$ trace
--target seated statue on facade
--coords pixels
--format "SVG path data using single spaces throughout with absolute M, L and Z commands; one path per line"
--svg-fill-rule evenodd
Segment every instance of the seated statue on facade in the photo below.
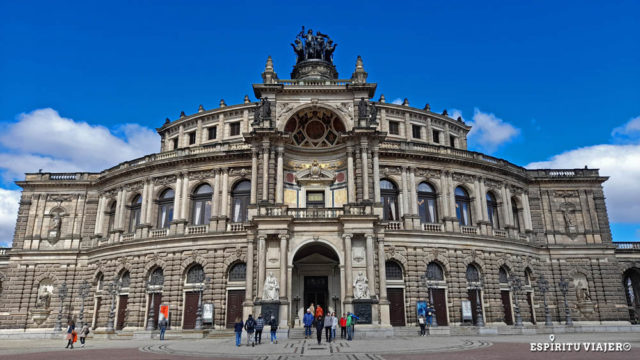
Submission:
M 262 298 L 264 300 L 279 300 L 279 285 L 277 279 L 274 277 L 272 272 L 270 272 L 265 280 Z
M 354 285 L 354 298 L 359 299 L 366 299 L 370 298 L 370 292 L 367 279 L 362 272 L 360 272 L 354 281 L 353 287 Z

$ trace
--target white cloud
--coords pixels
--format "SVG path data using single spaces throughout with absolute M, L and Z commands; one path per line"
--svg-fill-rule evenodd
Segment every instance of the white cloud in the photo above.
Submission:
M 464 122 L 464 118 L 462 115 L 462 111 L 457 109 L 451 109 L 450 113 L 452 114 L 448 115 L 452 118 L 457 120 L 459 116 L 460 117 L 463 119 Z
M 611 134 L 617 140 L 625 140 L 621 138 L 640 136 L 640 116 L 638 116 L 629 120 L 627 123 L 621 126 L 614 128 Z
M 640 223 L 640 143 L 635 144 L 602 144 L 584 147 L 572 150 L 553 156 L 548 161 L 534 162 L 525 166 L 529 168 L 582 168 L 586 165 L 590 168 L 599 168 L 601 175 L 611 177 L 603 184 L 607 201 L 608 212 L 612 222 L 629 223 Z M 615 129 L 625 129 L 633 120 L 624 126 Z
M 472 128 L 468 135 L 470 143 L 478 145 L 483 150 L 489 153 L 493 153 L 499 146 L 513 139 L 520 133 L 519 129 L 497 117 L 492 113 L 485 113 L 476 108 L 474 111 L 473 121 L 467 123 L 472 126 Z
M 37 172 L 40 168 L 44 171 L 100 171 L 123 161 L 130 160 L 159 150 L 159 138 L 154 130 L 135 124 L 124 124 L 113 132 L 103 126 L 90 124 L 61 117 L 54 109 L 46 108 L 19 115 L 18 121 L 7 125 L 0 142 L 6 150 L 0 153 L 0 169 L 4 170 L 4 179 L 21 179 L 25 172 Z
M 0 247 L 7 247 L 11 246 L 16 222 L 19 204 L 20 194 L 20 190 L 12 190 L 0 189 Z
M 399 98 L 397 98 L 391 102 L 393 103 L 391 104 L 402 105 L 403 103 L 403 99 Z

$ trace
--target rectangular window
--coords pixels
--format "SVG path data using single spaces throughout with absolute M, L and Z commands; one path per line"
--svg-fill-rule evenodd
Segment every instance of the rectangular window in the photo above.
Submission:
M 440 132 L 441 131 L 433 129 L 433 142 L 437 144 L 441 143 L 440 142 Z
M 178 149 L 179 143 L 177 136 L 176 138 L 172 139 L 173 144 L 173 148 L 174 150 Z
M 189 145 L 192 145 L 196 143 L 196 132 L 194 131 L 195 132 L 191 132 L 188 134 L 189 138 Z
M 324 192 L 322 191 L 310 191 L 305 194 L 307 198 L 306 203 L 307 207 L 324 207 L 325 204 L 324 199 Z
M 230 126 L 230 136 L 236 136 L 240 135 L 240 123 L 238 122 L 228 125 Z
M 211 140 L 216 139 L 217 135 L 217 126 L 213 126 L 208 128 L 208 140 Z
M 414 139 L 420 139 L 421 137 L 421 127 L 417 125 L 412 125 L 412 135 Z
M 456 147 L 455 143 L 456 137 L 451 135 L 450 136 L 450 146 L 454 148 Z
M 389 121 L 389 134 L 395 135 L 399 135 L 399 123 L 395 121 Z

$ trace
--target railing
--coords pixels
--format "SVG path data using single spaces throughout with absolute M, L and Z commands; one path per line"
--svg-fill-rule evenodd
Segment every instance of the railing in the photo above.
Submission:
M 287 210 L 287 215 L 302 219 L 309 218 L 315 218 L 319 219 L 330 218 L 336 218 L 344 214 L 344 208 L 293 208 Z
M 402 222 L 400 221 L 388 221 L 385 227 L 385 229 L 390 230 L 402 230 Z
M 443 230 L 442 224 L 432 223 L 422 223 L 422 229 L 423 231 L 432 232 L 442 232 Z
M 478 231 L 477 227 L 473 226 L 460 226 L 461 233 L 466 234 L 476 235 Z
M 614 242 L 615 245 L 618 250 L 640 250 L 640 242 Z
M 11 248 L 0 248 L 0 256 L 7 255 Z
M 126 233 L 121 235 L 121 241 L 129 241 L 134 239 L 135 237 L 135 233 Z
M 351 84 L 351 79 L 343 79 L 321 80 L 311 80 L 305 79 L 307 80 L 297 79 L 287 79 L 285 80 L 279 80 L 278 83 L 286 86 L 299 85 L 315 86 L 320 85 L 346 85 Z
M 154 229 L 150 231 L 150 236 L 151 238 L 155 238 L 167 236 L 168 232 L 168 230 L 167 228 L 164 228 L 160 229 Z
M 497 237 L 506 238 L 507 238 L 508 234 L 509 233 L 505 230 L 497 229 L 493 229 L 493 235 Z
M 77 178 L 77 174 L 61 173 L 51 173 L 49 177 L 50 180 L 76 180 Z
M 207 233 L 208 229 L 208 225 L 191 225 L 187 227 L 187 234 L 191 235 L 198 234 L 203 234 Z
M 233 232 L 238 232 L 245 231 L 245 224 L 243 223 L 230 223 L 228 226 L 228 231 Z
M 372 214 L 372 210 L 371 206 L 363 205 L 345 205 L 344 210 L 344 215 L 361 216 L 367 215 L 371 215 Z

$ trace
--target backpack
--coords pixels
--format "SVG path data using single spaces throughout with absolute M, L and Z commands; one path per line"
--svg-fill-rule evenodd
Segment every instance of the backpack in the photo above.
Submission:
M 85 335 L 88 335 L 90 333 L 90 329 L 91 328 L 87 327 L 85 333 Z
M 248 319 L 246 323 L 245 324 L 245 329 L 248 331 L 253 331 L 255 327 L 255 321 L 252 319 Z

